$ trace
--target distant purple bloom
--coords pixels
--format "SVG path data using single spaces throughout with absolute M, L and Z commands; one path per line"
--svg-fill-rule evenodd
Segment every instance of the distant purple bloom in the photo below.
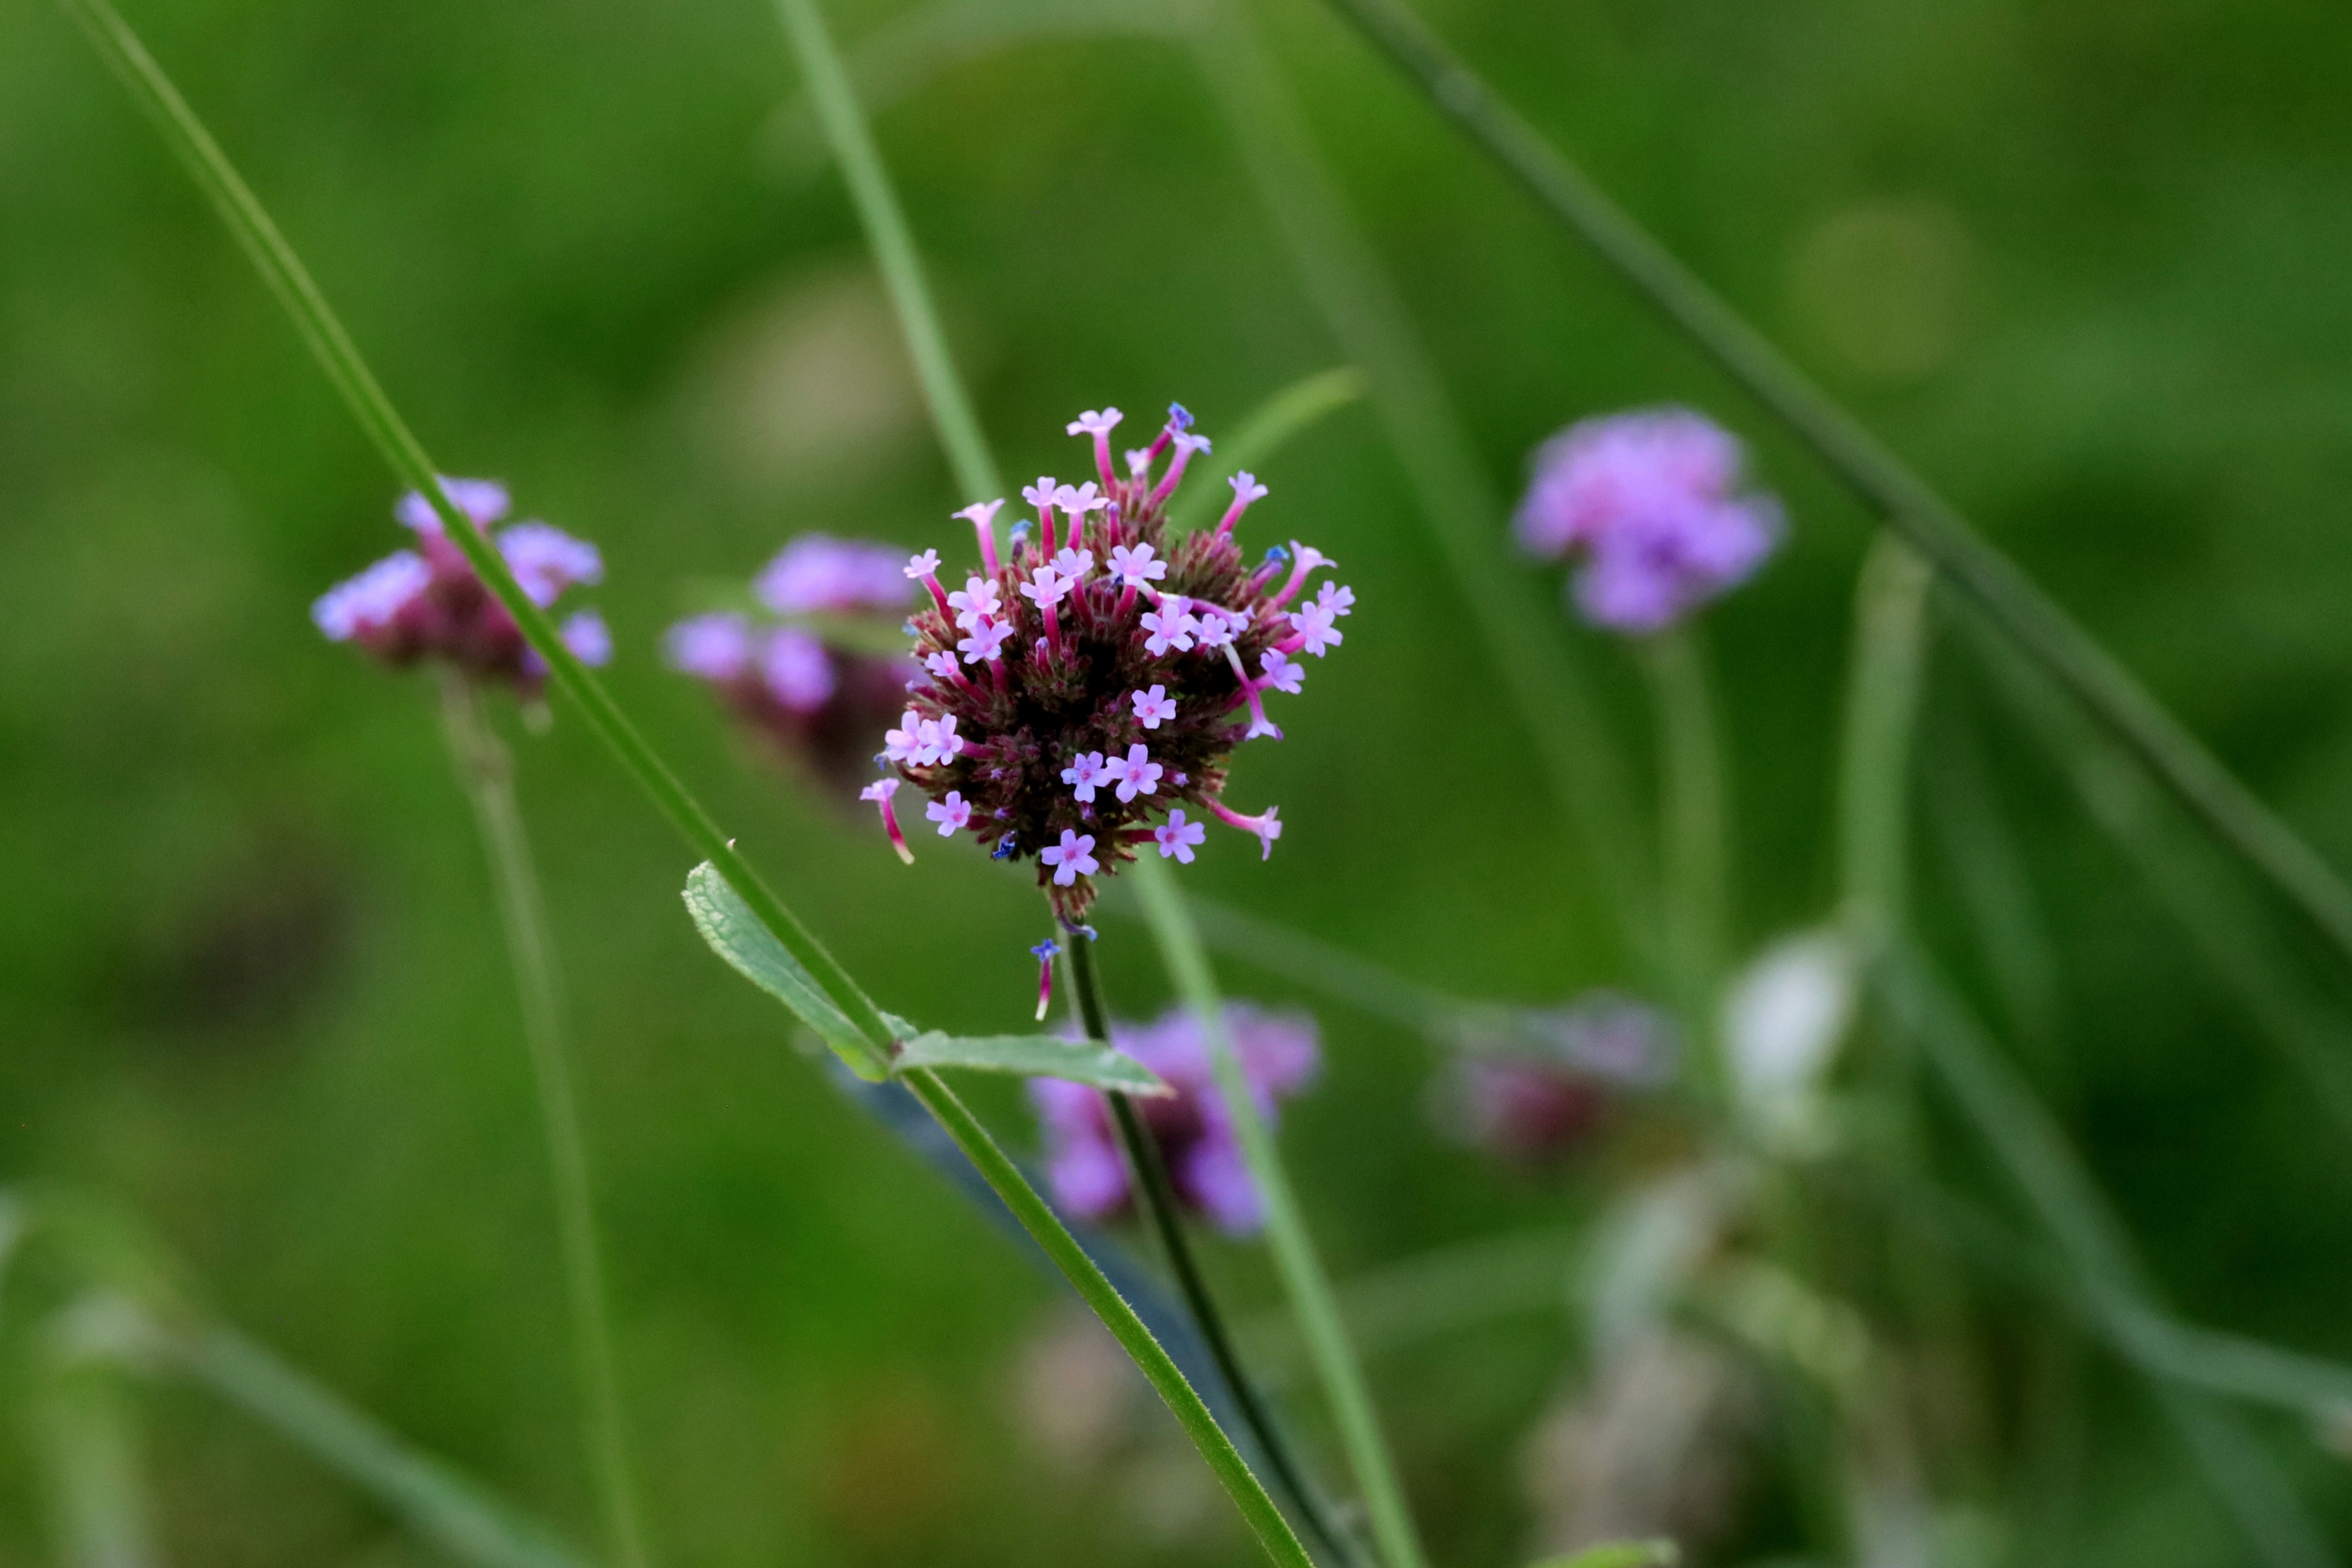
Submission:
M 1180 1199 L 1232 1235 L 1249 1235 L 1263 1222 L 1262 1204 L 1249 1176 L 1229 1114 L 1213 1079 L 1207 1043 L 1190 1012 L 1177 1008 L 1151 1024 L 1112 1024 L 1112 1045 L 1155 1072 L 1176 1091 L 1172 1097 L 1139 1099 L 1133 1102 L 1160 1147 Z M 1062 1080 L 1039 1078 L 1028 1085 L 1047 1140 L 1047 1176 L 1059 1204 L 1084 1219 L 1115 1218 L 1128 1208 L 1131 1195 L 1108 1104 L 1098 1090 Z M 1314 1022 L 1304 1016 L 1270 1014 L 1243 1004 L 1228 1004 L 1224 1019 L 1258 1112 L 1272 1122 L 1279 1103 L 1302 1090 L 1319 1068 L 1319 1040 Z
M 1674 1025 L 1660 1012 L 1615 993 L 1593 992 L 1568 1007 L 1519 1012 L 1510 1033 L 1478 1031 L 1464 1040 L 1464 1053 L 1451 1070 L 1440 1100 L 1441 1113 L 1464 1141 L 1509 1160 L 1532 1165 L 1550 1163 L 1575 1150 L 1599 1128 L 1621 1093 L 1658 1087 L 1674 1076 L 1677 1053 Z
M 1743 452 L 1737 439 L 1700 415 L 1681 408 L 1633 411 L 1580 422 L 1546 443 L 1536 455 L 1534 476 L 1514 525 L 1523 548 L 1547 560 L 1585 554 L 1573 588 L 1578 607 L 1594 624 L 1627 633 L 1660 630 L 1742 582 L 1764 563 L 1786 530 L 1778 500 L 1759 493 L 1738 493 Z
M 680 671 L 714 683 L 730 680 L 742 674 L 752 659 L 752 633 L 744 616 L 728 613 L 716 613 L 697 616 L 673 626 L 665 636 L 663 647 L 667 662 Z
M 797 626 L 783 626 L 768 631 L 759 660 L 759 676 L 777 701 L 789 710 L 803 714 L 816 711 L 832 700 L 840 686 L 831 656 L 818 637 Z
M 394 505 L 395 516 L 417 535 L 417 549 L 399 551 L 331 590 L 313 605 L 312 618 L 331 640 L 356 642 L 395 668 L 437 658 L 479 680 L 508 682 L 526 695 L 536 693 L 549 671 L 509 613 L 480 580 L 422 495 L 410 491 Z M 601 581 L 604 567 L 596 547 L 535 519 L 506 528 L 488 536 L 530 600 L 549 608 L 572 587 Z M 487 530 L 505 516 L 511 506 L 506 489 L 495 481 L 443 478 L 443 494 L 479 529 Z M 579 610 L 566 618 L 560 632 L 567 647 L 586 664 L 604 664 L 612 657 L 612 639 L 601 616 Z
M 843 541 L 821 534 L 806 534 L 792 540 L 758 576 L 752 589 L 761 604 L 776 614 L 888 612 L 905 607 L 913 589 L 906 572 L 908 556 L 892 547 L 865 541 Z

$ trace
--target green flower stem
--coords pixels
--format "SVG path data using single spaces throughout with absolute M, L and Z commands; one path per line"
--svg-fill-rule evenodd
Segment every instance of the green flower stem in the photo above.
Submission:
M 1368 376 L 1370 401 L 1464 603 L 1468 627 L 1483 640 L 1498 684 L 1520 714 L 1523 731 L 1576 847 L 1600 889 L 1603 911 L 1633 962 L 1654 963 L 1655 900 L 1632 795 L 1581 662 L 1529 573 L 1515 569 L 1504 553 L 1502 519 L 1485 466 L 1402 300 L 1315 145 L 1306 116 L 1253 26 L 1248 0 L 1207 0 L 1208 23 L 1196 37 L 1195 54 L 1205 88 L 1228 121 L 1234 143 L 1269 222 L 1291 256 L 1307 299 L 1347 357 Z
M 1208 1041 L 1218 1085 L 1265 1212 L 1266 1233 L 1285 1286 L 1330 1405 L 1348 1458 L 1364 1497 L 1376 1545 L 1387 1568 L 1425 1568 L 1426 1561 L 1364 1376 L 1341 1321 L 1333 1290 L 1303 1219 L 1271 1133 L 1244 1079 L 1224 1017 L 1223 1004 L 1193 923 L 1167 869 L 1154 859 L 1139 859 L 1126 873 L 1136 880 L 1167 966 Z
M 1728 885 L 1728 806 L 1725 764 L 1703 639 L 1696 628 L 1685 626 L 1649 637 L 1640 649 L 1657 723 L 1662 795 L 1660 861 L 1665 895 L 1665 947 L 1688 1028 L 1703 1031 L 1725 955 Z
M 1273 1560 L 1287 1568 L 1312 1568 L 1312 1561 L 1280 1511 L 1178 1367 L 1060 1221 L 942 1079 L 926 1068 L 901 1077 L 1087 1302 L 1107 1324 L 1202 1453 Z
M 1906 905 L 1906 824 L 1911 750 L 1927 633 L 1927 608 L 1934 569 L 1910 544 L 1884 530 L 1874 540 L 1860 574 L 1839 783 L 1839 849 L 1846 916 L 1868 946 L 1874 946 L 1901 922 Z
M 514 616 L 525 638 L 547 662 L 557 687 L 576 703 L 589 725 L 697 853 L 707 858 L 866 1039 L 877 1078 L 887 1072 L 894 1037 L 870 998 L 758 877 L 593 676 L 566 647 L 546 614 L 524 594 L 497 551 L 439 489 L 436 469 L 393 407 L 308 273 L 258 202 L 140 41 L 104 0 L 60 0 L 191 170 L 397 477 L 425 496 L 479 577 Z M 1169 1404 L 1278 1563 L 1312 1564 L 1286 1522 L 1173 1363 L 1043 1202 L 935 1075 L 920 1071 L 904 1077 L 1139 1363 Z
M 1955 584 L 2189 806 L 2205 826 L 2259 869 L 2323 933 L 2352 957 L 2352 885 L 2240 781 L 2080 625 L 1893 452 L 1859 424 L 1508 105 L 1397 0 L 1329 0 L 1507 172 L 1774 415 L 1863 500 Z
M 1300 1518 L 1329 1554 L 1345 1556 L 1342 1541 L 1319 1507 L 1234 1345 L 1234 1339 L 1185 1234 L 1180 1203 L 1161 1150 L 1129 1096 L 1114 1091 L 1107 1095 L 1137 1191 L 1194 1321 L 1275 1479 L 1292 1500 Z M 1068 931 L 1065 946 L 1070 983 L 1087 1037 L 1107 1046 L 1111 1044 L 1107 1009 L 1092 951 L 1093 938 Z
M 929 410 L 961 489 L 972 501 L 1003 496 L 1003 487 L 989 445 L 959 375 L 904 214 L 871 134 L 842 58 L 814 0 L 776 0 L 776 8 L 800 63 L 821 128 L 843 174 L 902 329 Z
M 872 1001 L 757 875 L 594 677 L 562 641 L 548 614 L 524 593 L 499 552 L 440 489 L 437 469 L 389 400 L 296 253 L 173 85 L 107 0 L 59 0 L 158 128 L 206 194 L 397 479 L 427 499 L 448 536 L 549 666 L 553 681 L 700 857 L 709 859 L 873 1047 L 871 1065 L 877 1077 L 887 1073 L 892 1037 Z
M 541 890 L 513 789 L 511 756 L 488 724 L 472 683 L 451 670 L 443 678 L 443 710 L 449 742 L 483 837 L 517 984 L 525 1037 L 546 1141 L 584 1415 L 587 1454 L 599 1496 L 608 1545 L 617 1568 L 642 1568 L 648 1562 L 636 1485 L 631 1465 L 593 1211 L 593 1183 L 565 1034 L 559 975 Z

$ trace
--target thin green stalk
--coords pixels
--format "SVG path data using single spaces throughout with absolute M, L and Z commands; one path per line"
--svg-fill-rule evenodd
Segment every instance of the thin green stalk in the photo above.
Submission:
M 1110 1329 L 1202 1454 L 1273 1560 L 1289 1568 L 1312 1568 L 1312 1561 L 1280 1511 L 1176 1365 L 1048 1206 L 938 1075 L 925 1068 L 903 1074 L 901 1079 L 926 1106 L 1087 1302 Z
M 190 168 L 396 475 L 426 496 L 453 542 L 549 666 L 557 687 L 576 702 L 589 725 L 695 850 L 707 858 L 861 1035 L 871 1050 L 866 1066 L 877 1078 L 886 1074 L 895 1041 L 874 1003 L 760 879 L 517 583 L 501 556 L 438 488 L 436 470 L 392 407 L 341 324 L 260 205 L 133 33 L 103 0 L 60 0 Z M 1111 1330 L 1138 1359 L 1278 1563 L 1306 1565 L 1311 1563 L 1278 1510 L 1172 1363 L 1055 1215 L 935 1076 L 924 1071 L 904 1077 Z
M 1977 532 L 1967 519 L 1822 391 L 1483 81 L 1398 0 L 1328 0 L 1528 191 L 1813 451 L 1852 490 L 1984 609 L 1990 618 L 2039 662 L 2226 843 L 2261 870 L 2344 953 L 2352 957 L 2352 885 L 2250 790 L 2028 575 Z
M 1332 1288 L 1315 1248 L 1273 1139 L 1244 1075 L 1226 1023 L 1221 996 L 1188 911 L 1166 868 L 1154 860 L 1139 859 L 1127 873 L 1137 880 L 1167 968 L 1207 1040 L 1219 1089 L 1265 1210 L 1266 1233 L 1278 1269 L 1330 1405 L 1345 1452 L 1365 1500 L 1374 1540 L 1386 1568 L 1425 1568 L 1426 1561 L 1370 1391 L 1340 1317 Z
M 1729 819 L 1725 763 L 1703 641 L 1698 630 L 1685 625 L 1647 639 L 1641 650 L 1657 725 L 1662 793 L 1660 861 L 1664 892 L 1665 948 L 1688 1027 L 1703 1031 L 1724 960 L 1729 884 Z
M 374 1421 L 263 1347 L 226 1328 L 198 1324 L 164 1337 L 165 1352 L 182 1371 L 350 1481 L 453 1559 L 482 1568 L 585 1568 L 584 1561 L 535 1522 L 517 1516 L 502 1502 L 430 1457 L 418 1453 Z
M 1900 918 L 1906 906 L 1908 776 L 1927 632 L 1926 607 L 1934 570 L 1916 550 L 1891 532 L 1882 531 L 1874 541 L 1858 579 L 1854 640 L 1845 707 L 1837 817 L 1841 875 L 1849 918 L 1870 938 Z
M 51 1369 L 27 1402 L 25 1413 L 47 1466 L 56 1560 L 66 1568 L 158 1568 L 163 1561 L 140 1458 L 137 1427 L 130 1392 L 118 1370 L 100 1363 L 79 1362 Z
M 958 484 L 968 499 L 977 500 L 1003 495 L 1003 488 L 982 429 L 959 376 L 910 231 L 845 66 L 814 0 L 775 0 L 777 10 L 799 61 L 821 126 L 842 172 L 899 321 L 921 389 Z
M 1185 1234 L 1180 1202 L 1162 1152 L 1130 1097 L 1115 1091 L 1107 1094 L 1135 1187 L 1195 1324 L 1275 1479 L 1293 1500 L 1300 1517 L 1328 1553 L 1345 1556 L 1342 1540 L 1317 1504 L 1304 1477 L 1235 1348 L 1233 1336 Z M 1067 970 L 1084 1028 L 1090 1038 L 1110 1045 L 1108 1011 L 1092 951 L 1093 938 L 1070 931 L 1066 944 Z
M 887 1073 L 892 1036 L 873 1003 L 791 910 L 771 891 L 591 672 L 565 645 L 546 612 L 523 591 L 501 555 L 438 486 L 438 470 L 392 405 L 315 283 L 259 202 L 138 37 L 106 0 L 59 0 L 156 126 L 215 206 L 394 475 L 427 500 L 448 536 L 549 666 L 552 680 L 698 854 L 709 859 L 873 1047 L 869 1067 L 877 1077 Z
M 593 1209 L 593 1183 L 565 1031 L 558 968 L 540 885 L 513 788 L 512 758 L 490 727 L 469 679 L 451 670 L 443 677 L 443 713 L 451 748 L 480 830 L 515 975 L 526 1041 L 546 1142 L 584 1419 L 583 1437 L 604 1517 L 607 1546 L 619 1568 L 644 1568 L 647 1557 L 624 1415 Z
M 1173 499 L 1167 523 L 1172 532 L 1189 532 L 1203 527 L 1224 499 L 1223 480 L 1241 470 L 1254 469 L 1298 434 L 1329 414 L 1365 396 L 1368 378 L 1349 365 L 1311 374 L 1281 389 L 1242 420 L 1235 434 L 1222 442 L 1217 465 L 1218 482 L 1187 486 Z
M 1503 513 L 1478 456 L 1397 290 L 1353 217 L 1313 142 L 1304 113 L 1255 31 L 1244 0 L 1208 0 L 1212 20 L 1200 35 L 1195 51 L 1207 89 L 1224 115 L 1266 216 L 1291 253 L 1308 300 L 1348 356 L 1370 379 L 1373 404 L 1496 675 L 1521 716 L 1525 736 L 1630 955 L 1636 963 L 1655 963 L 1654 895 L 1630 792 L 1583 670 L 1530 574 L 1513 570 L 1501 552 Z

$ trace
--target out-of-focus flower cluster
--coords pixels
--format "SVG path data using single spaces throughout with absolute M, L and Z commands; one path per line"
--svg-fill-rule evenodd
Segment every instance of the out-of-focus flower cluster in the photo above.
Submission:
M 922 673 L 909 658 L 875 651 L 876 635 L 899 625 L 915 589 L 901 569 L 902 552 L 887 545 L 809 534 L 792 540 L 752 582 L 752 596 L 778 622 L 764 625 L 747 615 L 726 611 L 698 616 L 671 626 L 664 642 L 671 666 L 710 685 L 733 713 L 785 755 L 811 767 L 828 786 L 845 791 L 867 775 L 889 723 L 901 710 L 908 683 Z
M 1637 634 L 1659 631 L 1748 578 L 1769 556 L 1786 531 L 1781 508 L 1770 495 L 1738 491 L 1744 454 L 1737 439 L 1701 415 L 1672 407 L 1623 413 L 1581 421 L 1547 442 L 1536 454 L 1532 481 L 1515 520 L 1518 541 L 1528 552 L 1550 561 L 1583 553 L 1573 584 L 1573 601 L 1589 620 L 1606 628 Z
M 1476 1027 L 1465 1031 L 1461 1052 L 1437 1088 L 1436 1112 L 1441 1123 L 1464 1142 L 1515 1163 L 1548 1164 L 1574 1151 L 1596 1131 L 1623 1092 L 1657 1088 L 1675 1076 L 1679 1052 L 1675 1026 L 1659 1011 L 1617 994 L 1604 991 L 1591 994 L 1565 1007 L 1513 1014 L 1508 1027 Z
M 409 491 L 395 506 L 395 516 L 417 536 L 417 548 L 397 552 L 329 591 L 313 605 L 313 620 L 331 640 L 354 642 L 396 668 L 438 658 L 478 681 L 508 683 L 526 696 L 536 694 L 548 674 L 544 661 L 528 645 L 513 617 L 479 580 L 423 495 Z M 552 607 L 570 588 L 600 583 L 604 566 L 596 547 L 538 520 L 525 520 L 489 535 L 525 592 L 542 608 Z M 512 506 L 505 486 L 490 480 L 443 478 L 444 495 L 486 533 L 507 516 Z M 586 664 L 602 665 L 611 658 L 612 640 L 601 615 L 590 608 L 570 616 L 559 628 L 568 647 Z
M 1213 1077 L 1209 1045 L 1192 1013 L 1179 1007 L 1150 1024 L 1112 1023 L 1112 1046 L 1157 1073 L 1175 1092 L 1133 1101 L 1163 1155 L 1181 1202 L 1234 1235 L 1254 1232 L 1262 1221 L 1261 1204 Z M 1102 1092 L 1070 1081 L 1037 1078 L 1028 1088 L 1046 1135 L 1050 1184 L 1062 1207 L 1082 1217 L 1102 1221 L 1126 1213 L 1133 1197 L 1110 1106 Z M 1300 1092 L 1320 1068 L 1319 1033 L 1305 1016 L 1267 1013 L 1243 1004 L 1228 1004 L 1223 1018 L 1260 1115 L 1273 1122 L 1278 1101 Z
M 1040 879 L 1065 921 L 1081 921 L 1095 894 L 1092 879 L 1130 859 L 1141 846 L 1186 863 L 1207 837 L 1202 811 L 1254 835 L 1266 855 L 1283 827 L 1275 809 L 1246 816 L 1223 804 L 1224 761 L 1241 740 L 1282 734 L 1266 714 L 1265 695 L 1300 690 L 1303 654 L 1320 658 L 1345 639 L 1337 624 L 1352 610 L 1353 592 L 1328 581 L 1307 595 L 1307 577 L 1330 560 L 1296 541 L 1254 565 L 1244 560 L 1234 526 L 1267 489 L 1244 471 L 1232 477 L 1233 502 L 1215 527 L 1171 540 L 1166 512 L 1190 462 L 1211 446 L 1179 405 L 1148 447 L 1125 452 L 1125 474 L 1115 469 L 1109 438 L 1118 410 L 1088 411 L 1066 428 L 1091 438 L 1097 479 L 1074 487 L 1046 476 L 1021 491 L 1036 520 L 1015 524 L 1001 554 L 994 524 L 1001 500 L 960 512 L 977 531 L 981 566 L 952 590 L 939 578 L 940 555 L 927 550 L 903 568 L 930 596 L 910 621 L 924 679 L 912 689 L 899 727 L 886 736 L 888 775 L 866 790 L 904 854 L 892 798 L 903 781 L 931 797 L 925 813 L 942 837 L 971 832 L 999 858 L 1035 858 Z

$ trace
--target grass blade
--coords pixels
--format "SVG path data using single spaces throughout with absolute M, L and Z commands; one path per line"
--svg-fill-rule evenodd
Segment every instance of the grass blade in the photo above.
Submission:
M 962 1068 L 1028 1077 L 1050 1077 L 1085 1084 L 1108 1092 L 1148 1097 L 1166 1096 L 1173 1092 L 1160 1079 L 1132 1058 L 1108 1047 L 1047 1036 L 953 1037 L 935 1030 L 908 1039 L 894 1068 L 898 1074 L 919 1069 Z
M 1823 392 L 1483 81 L 1399 0 L 1328 0 L 1504 169 L 1803 442 L 1861 499 L 1982 608 L 1987 616 L 2065 688 L 2218 837 L 2263 873 L 2348 957 L 2352 957 L 2352 885 L 2241 782 L 2086 631 L 1938 494 Z
M 1342 366 L 1310 374 L 1280 390 L 1243 420 L 1236 435 L 1224 442 L 1216 470 L 1218 480 L 1190 487 L 1178 494 L 1169 514 L 1169 528 L 1179 532 L 1195 531 L 1204 526 L 1225 498 L 1224 482 L 1239 471 L 1256 468 L 1295 437 L 1329 414 L 1364 397 L 1368 381 L 1357 369 Z
M 1164 866 L 1141 858 L 1127 873 L 1136 879 L 1167 967 L 1208 1043 L 1219 1089 L 1265 1210 L 1267 1238 L 1367 1508 L 1375 1542 L 1388 1568 L 1423 1568 L 1425 1559 L 1361 1369 L 1341 1321 L 1330 1283 L 1304 1222 L 1272 1136 L 1241 1068 L 1225 1021 L 1223 1004 L 1189 915 Z

